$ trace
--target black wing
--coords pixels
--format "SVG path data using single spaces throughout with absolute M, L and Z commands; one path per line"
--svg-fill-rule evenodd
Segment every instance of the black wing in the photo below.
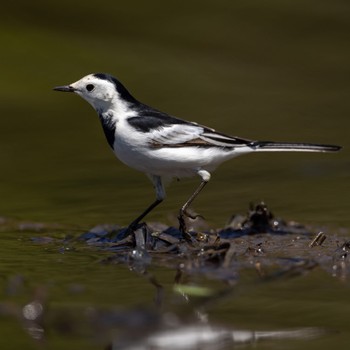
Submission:
M 166 147 L 187 147 L 191 146 L 204 147 L 212 147 L 233 148 L 247 146 L 252 142 L 251 140 L 229 136 L 219 132 L 217 132 L 213 129 L 193 122 L 189 122 L 166 114 L 150 108 L 146 108 L 138 112 L 138 116 L 128 118 L 127 121 L 132 127 L 141 132 L 147 134 L 151 146 L 155 148 Z

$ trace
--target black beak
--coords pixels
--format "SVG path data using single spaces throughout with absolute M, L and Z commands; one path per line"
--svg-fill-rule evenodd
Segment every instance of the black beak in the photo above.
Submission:
M 55 87 L 52 89 L 56 91 L 67 92 L 75 92 L 76 90 L 75 88 L 69 85 L 65 86 L 61 86 Z

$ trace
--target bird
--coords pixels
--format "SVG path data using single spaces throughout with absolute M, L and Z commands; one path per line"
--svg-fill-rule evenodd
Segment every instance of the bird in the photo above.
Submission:
M 191 236 L 187 229 L 185 217 L 194 219 L 198 216 L 189 213 L 188 208 L 210 180 L 211 174 L 221 163 L 240 155 L 256 152 L 296 151 L 301 152 L 336 152 L 340 150 L 341 146 L 324 144 L 258 141 L 232 136 L 219 132 L 212 128 L 193 122 L 181 119 L 155 109 L 137 100 L 118 79 L 109 74 L 103 73 L 94 73 L 85 76 L 77 81 L 68 85 L 54 87 L 55 91 L 75 93 L 88 102 L 97 112 L 108 143 L 119 160 L 128 166 L 144 173 L 150 178 L 155 190 L 156 198 L 146 209 L 129 224 L 126 235 L 130 234 L 140 227 L 142 220 L 166 198 L 164 183 L 170 179 L 197 176 L 201 179 L 199 185 L 180 209 L 178 217 L 180 230 L 184 239 L 190 242 Z

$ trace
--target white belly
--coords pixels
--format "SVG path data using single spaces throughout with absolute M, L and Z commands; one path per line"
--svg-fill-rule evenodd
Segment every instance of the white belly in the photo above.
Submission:
M 210 172 L 223 162 L 229 159 L 244 153 L 248 153 L 251 149 L 240 149 L 241 152 L 225 150 L 215 147 L 211 148 L 197 147 L 168 147 L 157 149 L 151 148 L 147 145 L 142 144 L 139 140 L 126 139 L 122 137 L 116 137 L 114 145 L 115 155 L 124 163 L 130 167 L 145 173 L 161 176 L 172 177 L 187 177 L 196 175 L 199 169 L 203 169 Z

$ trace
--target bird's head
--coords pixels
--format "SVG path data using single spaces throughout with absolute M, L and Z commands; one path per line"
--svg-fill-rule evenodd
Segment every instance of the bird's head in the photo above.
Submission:
M 109 74 L 99 73 L 88 75 L 69 85 L 55 87 L 54 91 L 73 92 L 79 95 L 93 106 L 98 111 L 109 109 L 113 106 L 117 108 L 124 107 L 137 102 L 134 98 L 118 80 Z

